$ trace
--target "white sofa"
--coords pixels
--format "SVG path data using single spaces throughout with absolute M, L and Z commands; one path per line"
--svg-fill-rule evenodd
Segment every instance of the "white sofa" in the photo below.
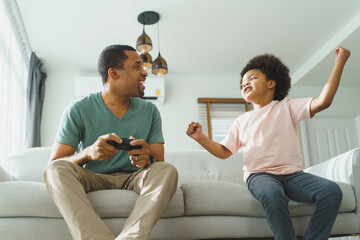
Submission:
M 240 152 L 225 160 L 220 160 L 201 150 L 166 152 L 166 161 L 175 165 L 179 173 L 179 187 L 164 213 L 152 231 L 151 239 L 228 239 L 267 238 L 272 236 L 261 205 L 244 186 L 242 170 L 242 156 Z M 1 162 L 0 173 L 0 240 L 59 240 L 72 239 L 63 219 L 49 195 L 43 183 L 43 171 L 48 160 L 51 148 L 33 148 L 22 152 Z M 343 192 L 343 202 L 331 235 L 344 235 L 360 234 L 360 149 L 355 149 L 306 170 L 307 171 L 337 181 Z M 105 190 L 88 193 L 88 196 L 97 212 L 104 220 L 115 235 L 119 233 L 137 198 L 137 194 L 131 191 L 123 190 Z M 313 204 L 290 201 L 290 210 L 297 235 L 302 236 L 306 230 L 308 221 L 313 209 Z

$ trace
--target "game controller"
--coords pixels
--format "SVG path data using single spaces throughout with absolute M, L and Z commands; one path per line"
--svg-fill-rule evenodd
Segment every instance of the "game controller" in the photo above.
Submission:
M 134 149 L 140 149 L 143 147 L 140 145 L 130 145 L 130 142 L 134 140 L 135 139 L 121 138 L 122 139 L 122 143 L 119 143 L 112 140 L 107 140 L 107 143 L 115 147 L 119 150 L 126 150 L 128 151 Z

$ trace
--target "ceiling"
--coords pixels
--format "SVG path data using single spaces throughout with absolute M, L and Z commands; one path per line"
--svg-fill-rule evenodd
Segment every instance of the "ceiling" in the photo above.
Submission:
M 352 50 L 352 55 L 347 64 L 342 85 L 352 87 L 360 87 L 360 1 L 356 0 L 197 0 L 52 0 L 16 0 L 32 50 L 43 60 L 45 71 L 70 71 L 79 74 L 96 74 L 97 57 L 103 48 L 111 44 L 126 44 L 135 47 L 136 40 L 142 31 L 142 26 L 137 20 L 137 16 L 144 11 L 157 11 L 160 16 L 159 24 L 148 25 L 145 30 L 152 40 L 154 48 L 150 53 L 155 59 L 158 54 L 158 26 L 159 28 L 161 55 L 168 61 L 169 75 L 238 75 L 249 59 L 258 54 L 273 53 L 282 59 L 289 66 L 294 85 L 323 85 L 328 77 L 334 62 L 334 48 L 340 44 Z

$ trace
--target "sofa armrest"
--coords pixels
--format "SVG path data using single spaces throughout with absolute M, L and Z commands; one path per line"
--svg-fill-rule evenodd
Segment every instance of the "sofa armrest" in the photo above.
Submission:
M 358 232 L 360 232 L 360 148 L 356 148 L 345 153 L 337 156 L 321 163 L 308 168 L 304 171 L 335 181 L 340 182 L 344 182 L 350 184 L 353 188 L 355 194 L 356 204 L 355 213 L 357 218 Z M 344 199 L 347 196 L 343 196 Z
M 14 178 L 0 165 L 0 182 L 10 181 L 14 181 Z
M 360 184 L 359 178 L 360 170 L 360 148 L 357 148 L 337 156 L 313 166 L 306 169 L 304 171 L 335 181 L 344 182 L 352 185 L 356 184 Z

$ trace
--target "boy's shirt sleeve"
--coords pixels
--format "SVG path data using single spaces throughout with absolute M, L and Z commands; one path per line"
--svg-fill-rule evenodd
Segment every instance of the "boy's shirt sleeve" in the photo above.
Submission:
M 55 140 L 57 142 L 73 146 L 73 147 L 77 148 L 80 141 L 81 141 L 82 137 L 82 130 L 81 132 L 82 127 L 81 116 L 80 111 L 78 107 L 75 103 L 72 103 L 65 109 L 61 118 L 58 131 Z
M 311 118 L 310 113 L 310 105 L 313 98 L 296 98 L 294 99 L 288 98 L 287 101 L 290 111 L 293 122 L 296 123 L 300 121 L 307 120 Z
M 237 118 L 232 124 L 225 138 L 219 143 L 229 149 L 232 153 L 236 153 L 242 146 L 239 139 L 240 130 L 239 129 L 239 125 L 238 123 L 239 119 Z

